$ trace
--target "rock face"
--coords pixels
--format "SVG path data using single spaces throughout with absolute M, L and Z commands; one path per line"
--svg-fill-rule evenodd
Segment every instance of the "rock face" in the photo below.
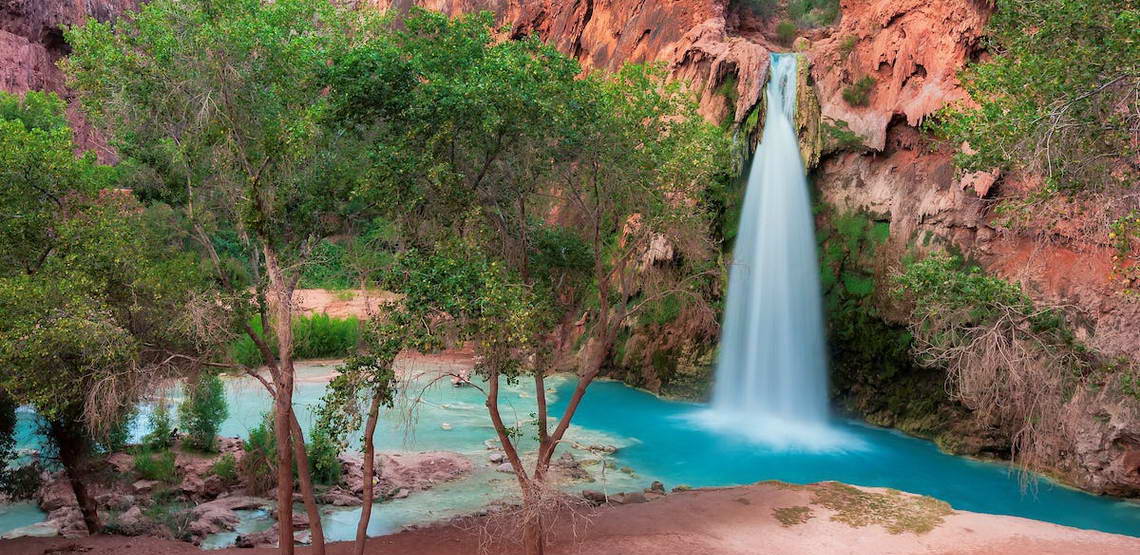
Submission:
M 93 150 L 103 162 L 115 161 L 115 156 L 103 137 L 97 133 L 84 121 L 73 93 L 66 88 L 64 75 L 55 63 L 70 52 L 63 36 L 63 26 L 79 24 L 89 18 L 109 20 L 126 10 L 137 8 L 138 0 L 4 0 L 0 5 L 0 90 L 12 93 L 24 93 L 32 90 L 54 92 L 69 102 L 67 116 L 72 128 L 75 141 L 81 151 Z
M 987 3 L 976 0 L 842 0 L 843 19 L 830 37 L 814 42 L 809 53 L 825 117 L 848 122 L 851 130 L 863 136 L 867 146 L 879 150 L 884 148 L 888 126 L 894 117 L 903 117 L 910 126 L 916 126 L 927 116 L 948 103 L 963 100 L 968 97 L 956 77 L 966 60 L 978 50 L 981 32 L 991 8 Z M 876 80 L 866 107 L 853 107 L 842 98 L 843 90 L 866 75 Z

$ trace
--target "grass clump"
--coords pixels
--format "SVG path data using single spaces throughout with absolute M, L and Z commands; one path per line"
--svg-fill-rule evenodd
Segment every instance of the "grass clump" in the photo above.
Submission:
M 789 527 L 805 523 L 814 516 L 810 508 L 806 506 L 793 506 L 789 507 L 774 508 L 773 514 L 783 527 Z
M 854 35 L 847 35 L 839 42 L 839 51 L 843 60 L 847 60 L 850 55 L 853 51 L 858 42 L 858 37 Z
M 783 21 L 777 25 L 776 32 L 779 42 L 785 45 L 790 45 L 795 38 L 797 33 L 797 26 L 792 21 Z
M 844 89 L 842 95 L 844 100 L 851 106 L 866 106 L 869 102 L 870 94 L 876 82 L 874 78 L 870 76 L 864 76 L 851 85 Z
M 134 468 L 142 478 L 172 484 L 176 483 L 179 477 L 177 470 L 175 454 L 168 449 L 157 453 L 144 449 L 134 453 Z
M 295 318 L 293 323 L 294 343 L 294 355 L 296 359 L 341 358 L 349 356 L 356 351 L 360 335 L 358 319 L 354 317 L 338 318 L 321 313 Z M 262 355 L 251 338 L 243 336 L 230 346 L 230 355 L 234 361 L 244 366 L 259 367 L 264 363 Z M 250 327 L 261 336 L 266 338 L 271 350 L 276 351 L 277 347 L 276 340 L 272 333 L 266 333 L 259 317 L 252 317 L 249 322 Z
M 220 478 L 225 485 L 233 485 L 239 483 L 239 477 L 237 471 L 237 461 L 235 457 L 232 453 L 227 453 L 215 461 L 211 467 L 209 473 Z
M 845 484 L 830 482 L 813 486 L 813 504 L 821 505 L 836 512 L 832 520 L 845 523 L 853 527 L 861 527 L 873 524 L 883 525 L 891 535 L 906 532 L 921 534 L 929 532 L 943 523 L 945 517 L 954 513 L 949 504 L 930 497 L 904 494 L 896 490 L 888 490 L 884 493 L 867 492 Z
M 273 490 L 276 485 L 276 473 L 268 470 L 276 467 L 276 448 L 273 423 L 271 415 L 266 414 L 261 423 L 250 432 L 248 437 L 245 441 L 245 455 L 235 464 L 238 477 L 252 495 L 264 495 Z
M 819 27 L 833 24 L 838 19 L 840 12 L 839 0 L 792 0 L 788 5 L 789 14 L 801 25 L 805 27 Z

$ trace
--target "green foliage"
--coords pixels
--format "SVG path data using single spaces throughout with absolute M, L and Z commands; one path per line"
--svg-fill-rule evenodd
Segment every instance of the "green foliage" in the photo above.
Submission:
M 919 319 L 936 318 L 940 320 L 953 316 L 962 320 L 954 322 L 955 326 L 986 324 L 1004 314 L 1008 308 L 1028 317 L 1032 315 L 1032 322 L 1040 326 L 1053 325 L 1052 311 L 1038 314 L 1029 298 L 1025 295 L 1019 286 L 999 278 L 986 275 L 976 266 L 964 267 L 962 260 L 942 253 L 933 255 L 907 266 L 906 271 L 897 278 L 899 295 L 905 293 L 914 303 L 913 311 Z
M 738 86 L 738 80 L 735 74 L 728 74 L 715 91 L 715 94 L 722 96 L 728 109 L 721 127 L 727 129 L 735 120 L 736 105 L 739 97 Z
M 293 327 L 294 339 L 294 356 L 300 359 L 331 358 L 343 357 L 355 352 L 359 338 L 359 322 L 355 317 L 335 318 L 323 313 L 318 313 L 305 317 L 295 318 Z
M 238 468 L 238 464 L 236 459 L 232 453 L 226 453 L 210 466 L 210 474 L 219 477 L 227 486 L 239 483 Z
M 876 82 L 873 77 L 867 75 L 859 79 L 843 90 L 842 95 L 843 99 L 851 106 L 864 106 L 868 105 L 870 95 Z
M 790 45 L 795 38 L 798 30 L 796 24 L 790 21 L 781 21 L 776 27 L 776 32 L 779 42 L 785 45 Z
M 778 0 L 732 0 L 730 4 L 738 9 L 746 10 L 759 17 L 768 17 L 774 14 L 778 6 Z
M 224 385 L 220 377 L 214 374 L 202 374 L 199 378 L 186 384 L 186 397 L 179 407 L 179 422 L 186 435 L 183 443 L 186 447 L 206 452 L 216 451 L 218 429 L 228 415 L 228 407 L 225 396 Z
M 345 267 L 346 250 L 344 246 L 327 240 L 322 240 L 314 250 L 311 262 L 304 267 L 299 286 L 306 288 L 316 288 L 337 290 L 352 287 L 353 283 L 348 271 Z
M 864 148 L 863 141 L 863 137 L 851 130 L 847 121 L 839 120 L 825 120 L 822 124 L 822 129 L 826 144 L 824 149 L 831 150 L 861 150 Z
M 1112 282 L 1119 285 L 1119 290 L 1125 295 L 1140 295 L 1140 238 L 1140 210 L 1134 209 L 1124 216 L 1110 223 L 1108 238 L 1117 251 L 1113 258 L 1113 271 L 1109 277 Z
M 167 450 L 158 452 L 142 449 L 134 454 L 134 469 L 143 479 L 160 481 L 169 484 L 178 483 L 179 477 L 176 465 L 176 458 L 173 451 Z
M 815 27 L 830 25 L 838 19 L 840 12 L 839 0 L 791 0 L 788 4 L 789 13 L 800 26 Z
M 311 476 L 313 481 L 318 484 L 333 485 L 340 481 L 341 473 L 341 465 L 338 459 L 341 450 L 339 446 L 325 429 L 318 426 L 313 432 L 307 445 L 307 452 Z
M 842 38 L 839 44 L 839 50 L 843 60 L 847 59 L 853 51 L 859 40 L 857 36 L 853 35 L 847 35 Z
M 294 318 L 293 328 L 294 336 L 294 356 L 298 359 L 342 358 L 352 355 L 356 350 L 360 339 L 360 322 L 354 317 L 338 318 L 322 313 L 318 313 Z M 262 355 L 251 338 L 243 335 L 229 346 L 230 356 L 238 363 L 248 367 L 259 367 L 264 363 Z M 265 334 L 260 318 L 255 316 L 249 320 L 250 327 L 258 334 L 265 337 L 272 350 L 277 348 L 276 340 L 272 333 Z
M 20 100 L 0 93 L 0 179 L 6 183 L 0 201 L 6 214 L 20 214 L 19 218 L 5 218 L 0 226 L 0 251 L 6 259 L 0 274 L 0 316 L 6 323 L 0 330 L 0 387 L 22 404 L 33 405 L 39 415 L 69 431 L 86 425 L 88 438 L 69 437 L 86 446 L 117 447 L 129 410 L 149 387 L 163 377 L 180 371 L 202 353 L 186 314 L 195 292 L 206 286 L 190 258 L 179 251 L 177 240 L 170 236 L 170 216 L 161 205 L 144 209 L 129 193 L 115 190 L 115 169 L 97 164 L 92 155 L 75 158 L 70 131 L 63 122 L 63 103 L 52 96 L 35 93 Z
M 1025 170 L 1045 176 L 1047 183 L 1067 192 L 1135 184 L 1138 170 L 1132 161 L 1139 152 L 1134 133 L 1140 120 L 1140 105 L 1135 92 L 1140 83 L 1140 43 L 1135 34 L 1140 25 L 1140 12 L 1132 0 L 1001 0 L 989 21 L 984 46 L 993 55 L 971 65 L 962 77 L 977 107 L 956 106 L 941 113 L 929 127 L 956 145 L 967 141 L 972 149 L 958 155 L 957 162 L 966 169 L 987 171 L 993 168 Z
M 276 448 L 273 419 L 271 415 L 266 414 L 259 425 L 251 430 L 243 445 L 245 453 L 237 463 L 236 471 L 241 481 L 252 495 L 262 495 L 273 490 L 276 486 L 276 474 L 268 470 L 276 467 Z
M 169 403 L 165 398 L 161 398 L 155 403 L 153 411 L 149 417 L 149 424 L 150 430 L 143 438 L 143 445 L 149 449 L 158 451 L 171 447 L 173 443 L 173 421 L 170 411 Z
M 681 299 L 676 295 L 667 295 L 648 304 L 641 314 L 640 319 L 641 325 L 650 326 L 660 326 L 668 324 L 674 321 L 680 316 L 682 306 Z

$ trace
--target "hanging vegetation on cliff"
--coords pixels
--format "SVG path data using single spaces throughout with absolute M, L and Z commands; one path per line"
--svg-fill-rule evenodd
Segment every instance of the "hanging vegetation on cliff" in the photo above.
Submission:
M 942 113 L 934 128 L 949 139 L 970 143 L 957 160 L 963 167 L 973 170 L 1000 168 L 1026 171 L 1044 176 L 1048 185 L 1058 190 L 1076 190 L 1134 184 L 1140 172 L 1140 145 L 1137 141 L 1140 126 L 1140 12 L 1132 0 L 999 0 L 983 45 L 992 56 L 971 66 L 964 74 L 964 81 L 977 107 L 953 109 Z

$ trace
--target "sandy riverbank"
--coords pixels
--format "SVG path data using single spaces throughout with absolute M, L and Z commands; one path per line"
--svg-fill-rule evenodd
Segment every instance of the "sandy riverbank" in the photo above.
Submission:
M 876 489 L 855 489 L 833 483 L 803 487 L 766 483 L 749 486 L 680 492 L 646 503 L 598 508 L 587 512 L 575 531 L 564 518 L 552 535 L 551 553 L 626 554 L 698 554 L 705 555 L 771 553 L 823 554 L 869 553 L 884 554 L 934 553 L 939 554 L 1139 554 L 1140 539 L 1072 528 L 1020 518 L 951 511 L 935 501 Z M 479 531 L 486 519 L 468 519 L 459 524 L 441 524 L 371 539 L 367 551 L 369 555 L 479 553 L 481 544 L 489 554 L 519 553 L 519 546 L 502 537 L 485 544 Z M 158 555 L 203 553 L 191 545 L 166 540 L 107 536 L 81 539 L 29 538 L 0 542 L 0 552 L 11 555 L 82 552 L 94 555 Z M 350 543 L 330 545 L 331 555 L 349 553 Z M 246 550 L 230 549 L 218 553 L 273 553 L 270 549 Z

